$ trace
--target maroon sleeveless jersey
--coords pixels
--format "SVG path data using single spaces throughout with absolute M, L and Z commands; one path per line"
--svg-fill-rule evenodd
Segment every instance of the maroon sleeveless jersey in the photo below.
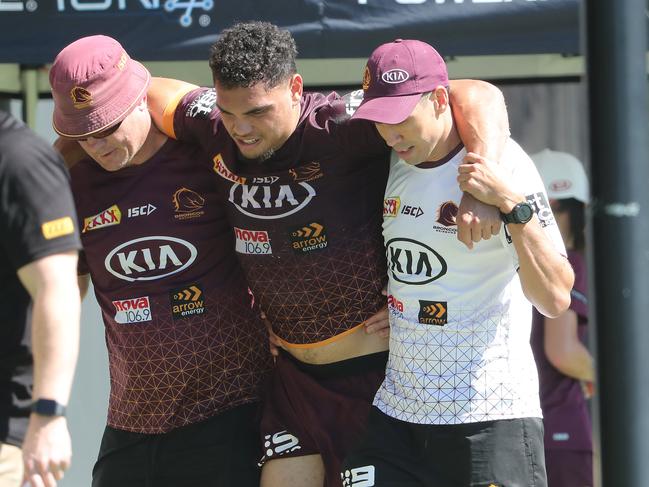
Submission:
M 278 336 L 289 343 L 306 344 L 323 341 L 354 327 L 375 313 L 387 302 L 381 291 L 386 281 L 386 267 L 381 229 L 383 193 L 388 171 L 389 151 L 372 124 L 362 121 L 349 121 L 344 100 L 337 95 L 304 94 L 301 104 L 301 114 L 296 130 L 280 149 L 264 162 L 244 161 L 222 123 L 213 90 L 199 89 L 188 93 L 175 109 L 173 127 L 178 138 L 200 144 L 210 154 L 221 192 L 227 201 L 228 216 L 232 224 L 236 250 L 250 286 Z
M 88 158 L 71 168 L 72 184 L 85 254 L 81 261 L 80 273 L 90 273 L 105 325 L 111 380 L 108 423 L 111 427 L 141 433 L 160 433 L 202 420 L 236 406 L 257 400 L 261 382 L 271 363 L 265 329 L 259 318 L 234 252 L 234 237 L 226 220 L 224 202 L 218 195 L 210 162 L 198 148 L 170 140 L 145 164 L 108 172 Z

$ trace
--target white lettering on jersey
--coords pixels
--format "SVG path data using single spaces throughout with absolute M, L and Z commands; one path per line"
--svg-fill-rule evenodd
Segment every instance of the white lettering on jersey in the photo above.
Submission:
M 112 250 L 105 258 L 105 267 L 108 272 L 120 279 L 131 282 L 139 281 L 157 280 L 182 271 L 189 267 L 196 259 L 198 252 L 194 245 L 184 240 L 167 236 L 152 236 L 135 239 L 121 244 Z
M 279 219 L 297 212 L 307 206 L 316 193 L 315 189 L 306 182 L 300 182 L 295 185 L 279 185 L 275 186 L 263 185 L 234 184 L 230 189 L 229 201 L 242 213 L 248 216 L 259 219 Z

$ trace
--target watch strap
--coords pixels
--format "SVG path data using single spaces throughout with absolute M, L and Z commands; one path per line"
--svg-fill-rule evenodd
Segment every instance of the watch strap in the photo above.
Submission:
M 38 399 L 33 401 L 31 405 L 31 411 L 42 416 L 65 416 L 66 410 L 66 406 L 63 405 L 54 400 L 50 399 Z

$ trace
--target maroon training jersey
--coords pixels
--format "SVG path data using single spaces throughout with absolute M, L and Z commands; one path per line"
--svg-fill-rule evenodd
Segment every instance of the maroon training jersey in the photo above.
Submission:
M 259 385 L 270 365 L 267 336 L 256 309 L 251 308 L 251 297 L 233 250 L 235 241 L 226 220 L 224 202 L 217 196 L 214 174 L 200 149 L 169 140 L 151 159 L 140 165 L 109 173 L 89 158 L 71 168 L 72 183 L 85 253 L 79 273 L 90 272 L 106 329 L 111 384 L 108 423 L 113 428 L 143 433 L 159 433 L 200 421 L 232 407 L 258 400 Z
M 224 128 L 215 105 L 214 90 L 200 89 L 187 94 L 176 108 L 173 122 L 176 135 L 181 139 L 200 143 L 213 159 L 213 170 L 218 176 L 220 190 L 228 202 L 228 215 L 233 227 L 236 250 L 254 294 L 271 321 L 276 334 L 289 343 L 306 344 L 323 341 L 354 327 L 376 312 L 387 301 L 381 292 L 386 280 L 386 265 L 381 231 L 383 194 L 388 171 L 389 151 L 372 124 L 362 121 L 349 121 L 344 101 L 338 95 L 304 94 L 301 104 L 301 115 L 295 132 L 271 158 L 260 163 L 240 159 L 236 146 Z
M 551 365 L 544 351 L 544 317 L 534 310 L 534 315 L 531 342 L 539 373 L 540 399 L 544 418 L 545 436 L 545 449 L 587 450 L 592 450 L 592 441 L 591 422 L 587 404 L 579 381 L 563 374 Z M 587 285 L 587 275 L 584 259 L 580 253 L 568 250 L 568 258 L 575 272 L 575 283 L 571 292 L 571 309 L 578 315 L 578 336 L 584 342 L 586 338 L 588 318 Z

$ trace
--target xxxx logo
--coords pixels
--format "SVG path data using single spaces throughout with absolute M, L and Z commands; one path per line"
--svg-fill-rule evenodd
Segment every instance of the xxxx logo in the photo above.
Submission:
M 299 253 L 303 253 L 326 248 L 328 243 L 324 225 L 317 222 L 312 222 L 299 227 L 293 230 L 290 235 L 293 250 Z
M 118 205 L 114 205 L 96 215 L 84 218 L 84 225 L 82 233 L 86 233 L 88 231 L 109 226 L 120 224 L 122 215 Z
M 244 184 L 246 183 L 246 178 L 238 176 L 231 172 L 227 167 L 220 153 L 213 157 L 213 169 L 217 174 L 223 178 L 235 183 Z
M 383 213 L 383 217 L 396 217 L 401 203 L 399 197 L 390 197 L 385 199 L 384 198 Z
M 447 323 L 447 302 L 419 300 L 420 308 L 418 317 L 420 322 L 418 323 L 436 325 L 441 326 Z

